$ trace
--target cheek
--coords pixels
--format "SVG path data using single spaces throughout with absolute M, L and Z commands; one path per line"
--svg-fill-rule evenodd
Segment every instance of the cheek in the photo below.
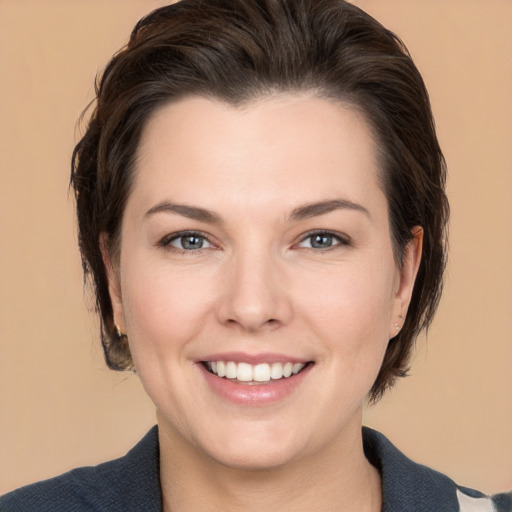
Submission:
M 393 262 L 386 266 L 370 264 L 346 266 L 320 279 L 318 274 L 309 281 L 305 280 L 303 289 L 296 294 L 302 297 L 300 308 L 308 324 L 307 329 L 314 332 L 314 337 L 327 363 L 335 368 L 339 379 L 347 381 L 343 384 L 364 388 L 372 385 L 381 365 L 388 342 L 389 325 L 392 310 L 396 272 Z
M 212 302 L 210 289 L 204 284 L 209 282 L 199 273 L 185 273 L 174 270 L 168 266 L 154 265 L 146 261 L 139 265 L 135 260 L 127 263 L 122 275 L 127 276 L 126 280 L 122 282 L 123 305 L 130 342 L 134 352 L 139 352 L 139 345 L 152 346 L 155 357 L 160 357 L 164 351 L 177 350 L 185 346 L 204 326 L 204 317 Z
M 338 335 L 348 339 L 353 339 L 356 344 L 361 337 L 378 338 L 387 336 L 389 321 L 392 309 L 394 293 L 395 273 L 394 267 L 390 265 L 386 267 L 373 265 L 348 265 L 323 276 L 316 274 L 309 280 L 304 280 L 301 292 L 296 293 L 302 297 L 302 309 L 309 313 L 309 317 L 321 328 L 333 336 Z

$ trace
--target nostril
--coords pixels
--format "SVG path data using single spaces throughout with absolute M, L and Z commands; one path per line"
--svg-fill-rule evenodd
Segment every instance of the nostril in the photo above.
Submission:
M 252 321 L 245 319 L 229 318 L 225 321 L 227 325 L 237 325 L 246 330 L 250 332 L 255 332 L 261 329 L 276 328 L 281 324 L 280 320 L 274 318 L 270 318 L 261 322 L 256 321 Z
M 265 328 L 270 329 L 274 329 L 278 327 L 281 323 L 278 319 L 270 318 L 262 324 L 262 327 Z

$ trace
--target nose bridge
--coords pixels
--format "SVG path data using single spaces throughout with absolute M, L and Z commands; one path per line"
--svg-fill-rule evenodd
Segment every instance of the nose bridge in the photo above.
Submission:
M 225 285 L 225 292 L 221 309 L 221 316 L 223 321 L 232 324 L 237 324 L 249 331 L 255 331 L 263 328 L 274 327 L 288 322 L 291 314 L 291 305 L 286 289 L 281 263 L 278 255 L 268 247 L 263 248 L 258 243 L 247 243 L 235 250 L 229 264 L 228 281 Z

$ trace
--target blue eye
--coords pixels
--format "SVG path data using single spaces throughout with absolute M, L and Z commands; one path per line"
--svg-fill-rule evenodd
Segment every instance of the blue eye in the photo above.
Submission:
M 341 244 L 345 245 L 348 243 L 339 236 L 333 234 L 328 232 L 317 232 L 309 235 L 301 241 L 298 245 L 301 247 L 323 250 L 321 249 L 328 249 Z
M 164 240 L 162 245 L 166 246 L 170 246 L 184 251 L 191 251 L 203 249 L 212 247 L 204 235 L 194 232 L 184 232 L 166 239 L 168 240 Z

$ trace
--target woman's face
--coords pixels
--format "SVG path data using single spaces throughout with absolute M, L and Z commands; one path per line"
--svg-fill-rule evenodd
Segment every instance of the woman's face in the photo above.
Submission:
M 123 216 L 120 261 L 109 282 L 116 321 L 127 334 L 136 368 L 144 387 L 158 408 L 160 429 L 173 440 L 226 465 L 241 468 L 267 468 L 324 454 L 360 436 L 362 404 L 377 375 L 389 340 L 397 332 L 394 324 L 406 313 L 422 244 L 417 238 L 407 251 L 403 269 L 396 268 L 390 237 L 386 198 L 379 184 L 375 146 L 367 123 L 356 110 L 311 96 L 288 95 L 268 98 L 238 109 L 216 100 L 194 97 L 160 108 L 147 124 L 140 143 L 134 185 Z

